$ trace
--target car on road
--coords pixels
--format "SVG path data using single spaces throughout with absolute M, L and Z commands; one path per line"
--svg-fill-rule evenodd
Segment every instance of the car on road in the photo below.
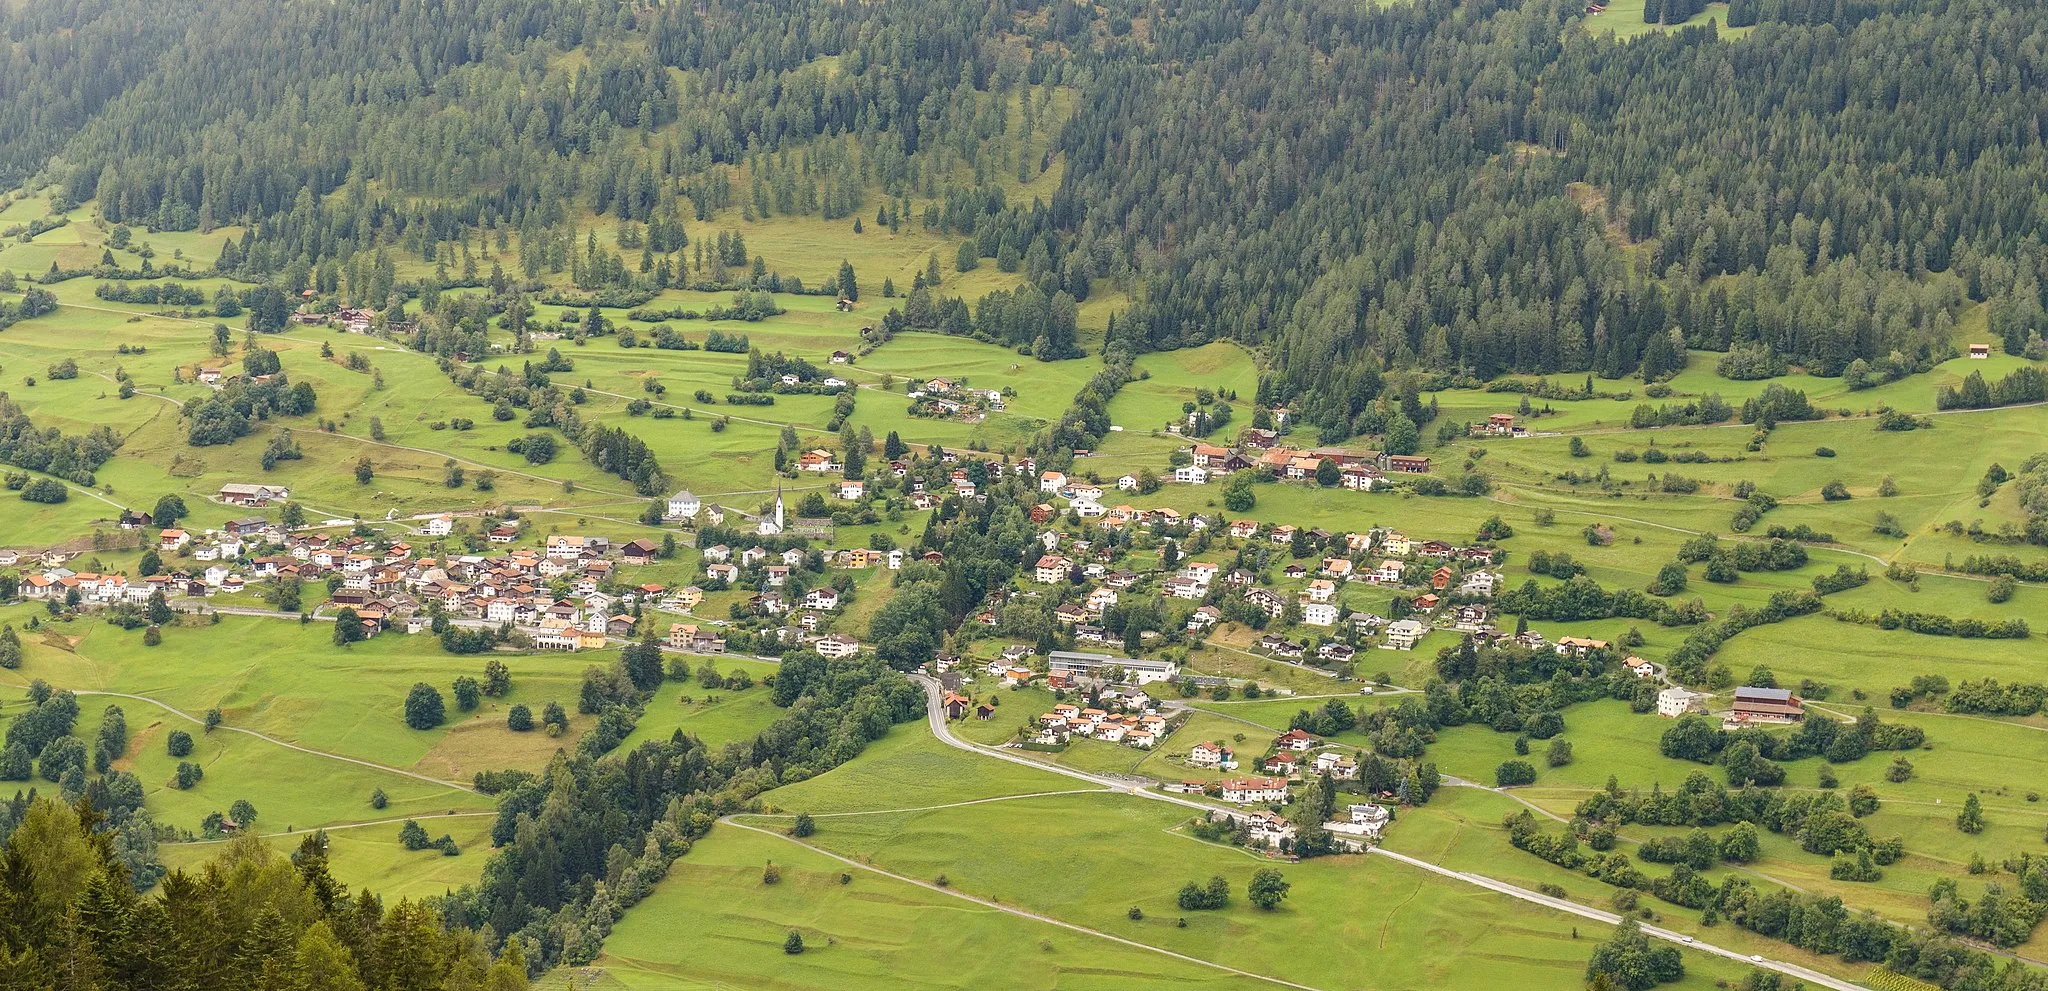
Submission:
M 1683 942 L 1689 944 L 1695 943 L 1696 941 L 1695 937 L 1689 934 L 1681 934 L 1679 938 Z
M 1760 955 L 1754 953 L 1750 958 L 1751 962 L 1760 964 L 1764 962 L 1764 958 Z

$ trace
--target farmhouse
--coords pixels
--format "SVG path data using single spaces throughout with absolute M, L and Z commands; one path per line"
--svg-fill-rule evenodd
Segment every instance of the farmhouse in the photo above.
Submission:
M 219 500 L 230 505 L 250 507 L 266 507 L 272 500 L 284 500 L 289 498 L 289 489 L 285 487 L 259 484 L 229 483 L 222 486 L 218 492 Z
M 1733 706 L 1727 718 L 1728 723 L 1745 725 L 1759 723 L 1786 724 L 1798 722 L 1804 719 L 1803 699 L 1784 689 L 1769 689 L 1744 686 L 1735 689 Z

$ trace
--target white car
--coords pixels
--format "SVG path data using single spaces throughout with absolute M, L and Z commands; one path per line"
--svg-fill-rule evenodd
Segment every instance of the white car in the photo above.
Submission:
M 1684 943 L 1691 944 L 1696 942 L 1695 937 L 1689 934 L 1680 934 L 1680 940 Z
M 1751 962 L 1760 964 L 1764 962 L 1764 958 L 1759 955 L 1752 954 L 1750 958 Z

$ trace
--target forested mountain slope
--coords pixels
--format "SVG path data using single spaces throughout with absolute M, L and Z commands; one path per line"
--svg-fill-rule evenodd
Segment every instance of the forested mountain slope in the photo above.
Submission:
M 22 6 L 8 15 L 0 58 L 0 179 L 49 181 L 112 221 L 182 230 L 250 223 L 254 232 L 218 259 L 224 274 L 334 289 L 380 304 L 393 281 L 371 257 L 390 249 L 445 263 L 447 244 L 516 231 L 526 279 L 564 271 L 585 291 L 665 285 L 687 278 L 681 222 L 736 211 L 916 223 L 957 236 L 1050 296 L 1083 299 L 1106 279 L 1132 298 L 1113 333 L 1137 351 L 1226 339 L 1270 345 L 1264 400 L 1292 405 L 1329 440 L 1376 430 L 1383 372 L 1663 374 L 1690 348 L 1760 347 L 1821 374 L 1905 375 L 1950 354 L 1952 325 L 1967 306 L 1988 301 L 1991 329 L 2017 353 L 2043 321 L 2048 29 L 2031 5 L 2000 0 L 1742 4 L 1736 15 L 1759 26 L 1737 41 L 1697 27 L 1620 42 L 1586 31 L 1578 2 L 1118 0 L 1100 8 L 1069 3 L 619 3 L 612 0 L 371 0 L 348 3 L 103 0 Z M 917 298 L 909 322 L 1024 345 L 1044 340 L 1033 323 Z M 1051 202 L 1007 203 L 997 180 L 1055 166 L 1011 135 L 1019 112 L 1027 134 L 1054 132 L 1064 175 Z M 646 226 L 640 265 L 578 236 L 577 219 L 593 213 Z M 1078 93 L 1066 120 L 1052 119 L 1053 89 Z M 1057 334 L 1041 358 L 1071 353 Z

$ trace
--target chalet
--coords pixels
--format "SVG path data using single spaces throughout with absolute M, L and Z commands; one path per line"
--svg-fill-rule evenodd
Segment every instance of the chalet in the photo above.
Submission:
M 834 455 L 827 449 L 814 449 L 800 454 L 797 466 L 798 470 L 816 473 L 827 473 L 843 470 L 843 464 L 835 460 Z
M 1313 748 L 1321 742 L 1316 736 L 1299 729 L 1291 729 L 1273 739 L 1273 746 L 1278 750 L 1297 752 L 1305 751 Z
M 841 599 L 838 591 L 830 587 L 822 587 L 809 590 L 802 601 L 805 609 L 832 610 L 838 608 Z
M 1291 779 L 1299 776 L 1303 761 L 1293 752 L 1280 752 L 1267 757 L 1261 762 L 1260 769 L 1266 774 Z
M 1590 652 L 1609 649 L 1609 643 L 1602 640 L 1568 637 L 1560 637 L 1555 646 L 1556 654 L 1570 656 L 1584 656 Z
M 1990 345 L 1982 343 L 1974 343 L 1969 345 L 1968 352 L 1968 358 L 1980 360 L 1988 359 L 1990 355 Z
M 1515 415 L 1506 413 L 1490 414 L 1487 422 L 1482 429 L 1484 433 L 1497 436 L 1512 435 L 1515 431 Z
M 622 545 L 621 556 L 626 564 L 643 565 L 650 564 L 658 557 L 659 547 L 652 541 L 645 538 L 639 538 Z
M 1426 457 L 1405 455 L 1391 455 L 1387 458 L 1388 470 L 1405 473 L 1422 474 L 1428 473 L 1430 469 L 1430 459 Z
M 1348 662 L 1355 656 L 1356 650 L 1349 645 L 1338 641 L 1327 641 L 1320 646 L 1317 652 L 1319 658 L 1340 662 Z
M 167 552 L 175 551 L 189 544 L 191 539 L 188 533 L 181 529 L 166 529 L 161 532 L 159 538 L 159 545 L 160 551 Z
M 1293 642 L 1276 634 L 1266 634 L 1260 638 L 1257 645 L 1277 657 L 1288 658 L 1298 658 L 1304 655 L 1306 648 L 1301 644 Z
M 150 513 L 124 509 L 118 516 L 117 525 L 120 529 L 129 530 L 146 528 L 154 524 Z

